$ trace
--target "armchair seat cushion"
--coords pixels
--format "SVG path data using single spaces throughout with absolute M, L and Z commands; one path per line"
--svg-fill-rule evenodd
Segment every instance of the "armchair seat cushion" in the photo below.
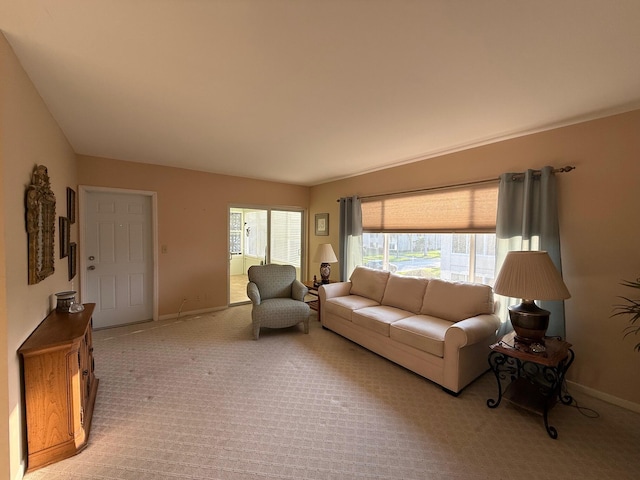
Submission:
M 300 301 L 289 298 L 271 298 L 261 302 L 261 304 L 253 307 L 256 315 L 260 318 L 261 327 L 280 328 L 289 327 L 300 323 L 301 319 L 309 316 L 310 312 L 308 304 Z

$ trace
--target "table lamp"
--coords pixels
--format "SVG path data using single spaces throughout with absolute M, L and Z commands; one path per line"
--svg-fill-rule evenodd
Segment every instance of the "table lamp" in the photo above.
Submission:
M 494 284 L 494 291 L 501 295 L 522 299 L 521 304 L 509 306 L 509 317 L 516 334 L 516 340 L 525 344 L 542 343 L 548 327 L 550 312 L 538 307 L 533 300 L 561 300 L 570 298 L 570 294 L 553 262 L 546 251 L 511 251 L 507 255 Z
M 320 270 L 321 280 L 323 284 L 327 284 L 331 281 L 329 279 L 331 270 L 330 263 L 338 262 L 331 244 L 320 244 L 317 249 L 314 259 L 314 262 L 320 262 Z

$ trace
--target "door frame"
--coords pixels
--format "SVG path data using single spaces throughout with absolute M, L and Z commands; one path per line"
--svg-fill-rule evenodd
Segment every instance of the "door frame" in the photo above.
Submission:
M 263 210 L 267 212 L 267 245 L 268 247 L 266 259 L 270 262 L 270 257 L 271 253 L 270 248 L 271 224 L 270 215 L 272 210 L 300 212 L 302 217 L 301 232 L 301 257 L 300 274 L 302 279 L 306 278 L 307 262 L 307 232 L 308 228 L 307 215 L 307 210 L 303 208 L 292 206 L 270 205 L 258 205 L 250 204 L 232 203 L 227 205 L 226 235 L 227 243 L 226 252 L 227 258 L 229 258 L 230 246 L 230 215 L 231 209 L 250 210 Z M 227 306 L 232 306 L 246 304 L 250 303 L 250 300 L 231 303 L 230 274 L 230 261 L 227 261 L 226 272 L 227 298 Z
M 85 273 L 87 266 L 85 247 L 85 241 L 84 216 L 86 212 L 86 207 L 87 195 L 94 192 L 99 193 L 128 194 L 151 197 L 151 209 L 150 216 L 152 241 L 152 268 L 153 288 L 152 297 L 153 321 L 158 321 L 158 232 L 157 209 L 157 192 L 152 191 L 82 185 L 78 186 L 78 215 L 79 226 L 78 230 L 79 240 L 78 271 L 80 274 L 80 298 L 82 303 L 84 294 L 87 290 Z

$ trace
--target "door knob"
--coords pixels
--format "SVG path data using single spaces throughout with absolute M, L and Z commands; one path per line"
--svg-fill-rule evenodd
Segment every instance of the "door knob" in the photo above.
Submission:
M 96 267 L 93 265 L 92 265 L 88 267 L 88 270 L 95 270 Z

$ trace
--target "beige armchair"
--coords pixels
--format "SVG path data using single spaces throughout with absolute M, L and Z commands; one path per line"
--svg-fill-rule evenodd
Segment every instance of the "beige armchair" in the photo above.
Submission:
M 270 265 L 251 266 L 248 271 L 248 277 L 247 294 L 253 304 L 252 313 L 252 319 L 254 340 L 258 340 L 261 327 L 276 328 L 284 328 L 303 323 L 305 334 L 309 333 L 309 323 L 310 307 L 303 301 L 309 289 L 296 278 L 296 269 L 290 265 L 268 264 Z

